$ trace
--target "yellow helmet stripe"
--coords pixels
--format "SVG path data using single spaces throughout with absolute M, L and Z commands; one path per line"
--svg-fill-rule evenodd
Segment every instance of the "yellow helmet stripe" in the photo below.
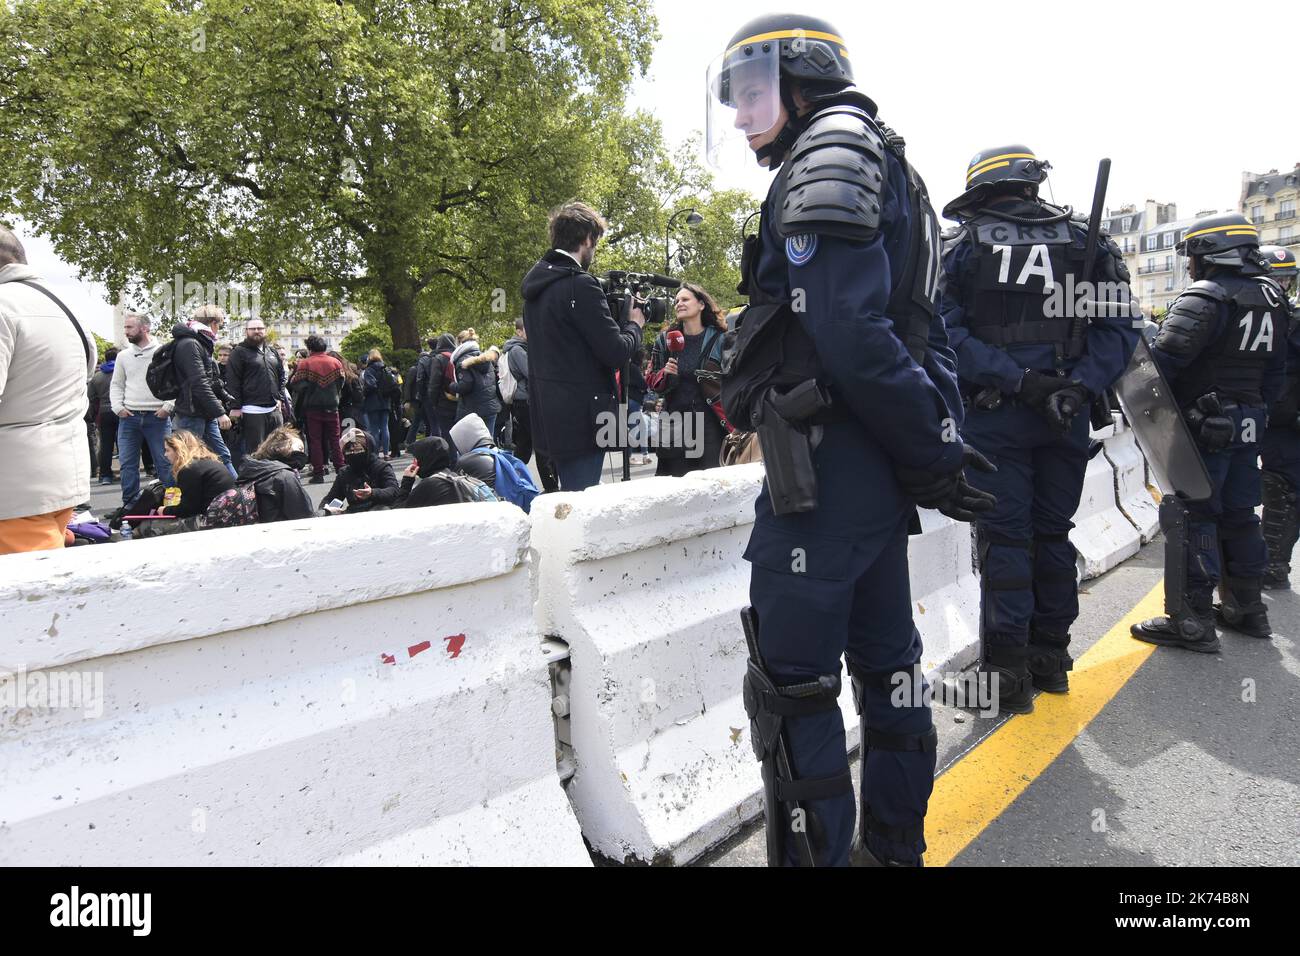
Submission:
M 836 44 L 842 48 L 846 45 L 844 40 L 839 36 L 825 32 L 796 29 L 776 31 L 755 35 L 742 40 L 727 50 L 726 56 L 745 45 L 769 40 L 780 39 L 806 38 L 829 41 Z
M 1211 227 L 1186 234 L 1183 241 L 1199 236 L 1219 232 L 1225 232 L 1231 235 L 1249 235 L 1258 236 L 1258 230 L 1253 226 L 1238 224 L 1230 224 L 1216 227 Z
M 987 158 L 969 167 L 967 177 L 968 181 L 974 177 L 995 168 L 1009 165 L 1009 161 L 1015 159 L 1036 159 L 1035 155 L 1031 153 L 1012 153 Z
M 990 171 L 994 169 L 1010 166 L 1010 161 L 1004 161 L 984 168 L 979 171 L 981 173 Z M 968 175 L 967 182 L 968 186 L 970 182 L 978 173 L 973 173 Z
M 1272 268 L 1297 268 L 1297 262 L 1293 261 L 1284 261 L 1282 262 L 1275 262 L 1270 264 Z

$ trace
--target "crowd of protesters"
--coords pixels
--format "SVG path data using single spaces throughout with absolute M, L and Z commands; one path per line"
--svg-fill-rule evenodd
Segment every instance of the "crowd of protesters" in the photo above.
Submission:
M 158 338 L 149 315 L 127 313 L 123 327 L 125 343 L 96 362 L 91 339 L 73 315 L 36 280 L 16 236 L 0 227 L 0 474 L 18 470 L 5 485 L 20 490 L 0 511 L 0 554 L 110 539 L 113 529 L 125 540 L 252 523 L 477 501 L 506 500 L 528 509 L 535 494 L 560 490 L 562 469 L 537 439 L 540 430 L 563 452 L 565 423 L 548 422 L 568 399 L 551 395 L 549 416 L 538 410 L 558 383 L 534 380 L 528 331 L 523 317 L 502 346 L 481 343 L 475 328 L 432 335 L 410 369 L 393 368 L 378 348 L 350 360 L 314 334 L 290 357 L 258 318 L 248 320 L 242 342 L 220 342 L 228 318 L 220 307 L 205 304 L 171 327 L 169 341 Z M 725 321 L 706 291 L 688 283 L 677 295 L 675 323 L 657 337 L 649 358 L 630 334 L 628 400 L 634 425 L 653 419 L 654 410 L 709 411 L 692 373 L 719 356 Z M 658 475 L 675 475 L 717 464 L 722 429 L 711 412 L 703 455 L 684 456 L 679 449 L 659 447 Z M 102 486 L 120 483 L 121 505 L 98 522 L 89 513 L 89 483 L 96 477 Z M 581 462 L 567 462 L 583 488 L 591 484 L 596 455 L 585 453 Z M 646 427 L 634 428 L 633 464 L 650 464 Z M 617 370 L 594 358 L 589 376 L 604 389 Z M 333 481 L 317 507 L 302 485 L 323 483 Z M 669 353 L 665 336 L 683 332 L 686 348 Z M 565 358 L 544 354 L 543 369 L 564 366 Z M 399 472 L 391 462 L 406 452 L 412 460 Z M 155 394 L 154 376 L 171 384 Z M 46 382 L 26 382 L 39 369 Z M 540 489 L 526 466 L 533 461 Z M 566 248 L 562 261 L 579 263 Z

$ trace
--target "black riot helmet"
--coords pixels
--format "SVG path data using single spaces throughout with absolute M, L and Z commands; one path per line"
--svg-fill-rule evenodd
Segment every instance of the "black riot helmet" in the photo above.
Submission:
M 771 131 L 779 121 L 780 107 L 784 104 L 788 118 L 777 139 L 756 153 L 760 159 L 768 158 L 775 167 L 803 127 L 797 118 L 789 80 L 797 80 L 805 90 L 838 91 L 854 83 L 846 45 L 836 28 L 827 21 L 805 14 L 768 14 L 751 20 L 734 33 L 723 52 L 710 65 L 706 75 L 707 91 L 706 156 L 714 167 L 726 165 L 727 154 L 745 155 L 748 138 Z
M 1295 253 L 1289 249 L 1281 246 L 1271 245 L 1259 246 L 1259 252 L 1269 267 L 1269 273 L 1289 292 L 1293 286 L 1298 273 L 1297 260 Z
M 1260 265 L 1258 229 L 1239 213 L 1229 212 L 1203 217 L 1193 222 L 1184 235 L 1176 244 L 1175 249 L 1180 254 L 1217 265 L 1237 268 Z
M 1011 144 L 982 150 L 974 156 L 968 165 L 965 192 L 947 204 L 942 212 L 946 218 L 957 219 L 971 214 L 993 196 L 1003 193 L 1020 191 L 1029 186 L 1037 195 L 1037 188 L 1046 178 L 1050 163 L 1037 158 L 1032 150 L 1022 144 Z

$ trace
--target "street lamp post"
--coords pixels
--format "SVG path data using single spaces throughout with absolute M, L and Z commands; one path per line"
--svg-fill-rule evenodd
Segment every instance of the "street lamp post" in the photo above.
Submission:
M 671 271 L 670 254 L 670 240 L 673 224 L 677 218 L 683 215 L 687 215 L 686 224 L 691 228 L 696 228 L 704 221 L 702 216 L 693 208 L 676 211 L 670 218 L 665 232 L 665 262 L 664 275 L 669 275 Z

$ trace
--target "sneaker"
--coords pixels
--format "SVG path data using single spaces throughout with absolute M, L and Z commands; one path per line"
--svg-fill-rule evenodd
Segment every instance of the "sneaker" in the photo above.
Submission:
M 313 475 L 308 482 L 310 484 L 323 484 L 325 481 L 325 476 L 322 472 L 322 474 Z

